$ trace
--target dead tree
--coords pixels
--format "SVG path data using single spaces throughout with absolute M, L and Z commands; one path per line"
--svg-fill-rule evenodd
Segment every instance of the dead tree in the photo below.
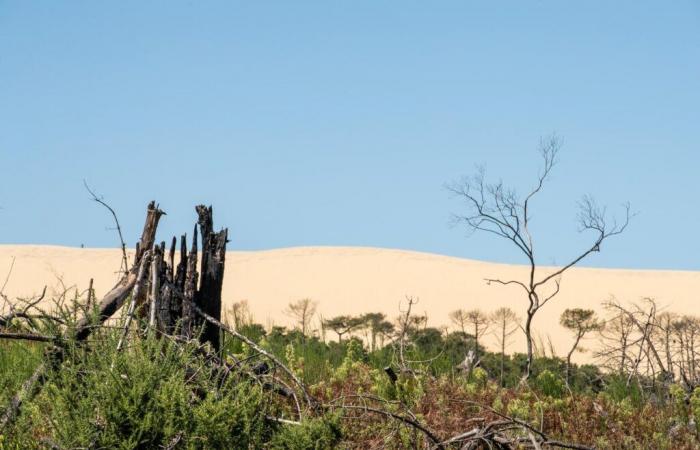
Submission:
M 139 317 L 147 318 L 148 328 L 157 331 L 159 335 L 174 333 L 180 326 L 180 333 L 189 340 L 201 326 L 201 343 L 209 343 L 215 352 L 219 352 L 219 321 L 221 317 L 221 293 L 224 271 L 227 231 L 213 232 L 211 207 L 198 206 L 199 224 L 202 231 L 202 277 L 198 279 L 197 265 L 198 257 L 196 225 L 191 251 L 187 253 L 185 236 L 181 241 L 181 259 L 175 273 L 174 268 L 175 238 L 168 259 L 164 259 L 165 243 L 155 245 L 156 232 L 160 218 L 165 213 L 152 201 L 148 206 L 143 232 L 137 245 L 133 264 L 114 288 L 106 294 L 96 309 L 97 318 L 86 309 L 83 316 L 73 327 L 64 329 L 64 336 L 50 337 L 56 345 L 49 348 L 46 358 L 11 401 L 5 412 L 0 418 L 0 430 L 13 420 L 24 401 L 40 389 L 50 369 L 59 367 L 66 352 L 59 345 L 62 341 L 72 338 L 79 343 L 85 342 L 89 336 L 122 307 L 127 298 L 131 297 L 125 327 L 117 349 L 120 350 L 129 332 L 129 326 L 135 314 L 140 311 Z M 12 310 L 9 316 L 0 317 L 0 328 L 18 318 L 30 321 L 34 319 L 29 312 L 43 296 L 20 311 Z M 23 335 L 14 333 L 12 338 L 18 338 Z M 40 335 L 36 340 L 49 340 Z M 7 337 L 12 333 L 2 333 Z
M 630 306 L 625 306 L 613 298 L 604 303 L 605 308 L 624 317 L 631 325 L 634 332 L 628 340 L 627 348 L 633 351 L 627 358 L 631 358 L 631 366 L 627 370 L 627 385 L 629 386 L 633 379 L 637 380 L 637 384 L 641 383 L 641 371 L 655 372 L 660 372 L 660 378 L 665 384 L 673 381 L 673 374 L 667 367 L 653 338 L 654 327 L 657 322 L 657 305 L 653 298 L 645 298 L 641 303 L 631 303 Z M 653 376 L 651 380 L 655 381 L 657 377 Z
M 489 317 L 479 309 L 474 309 L 466 312 L 466 320 L 472 327 L 474 339 L 474 344 L 475 358 L 478 365 L 479 357 L 479 338 L 483 336 L 488 330 L 491 324 Z
M 627 315 L 615 310 L 612 317 L 606 320 L 606 325 L 604 329 L 599 331 L 600 343 L 600 347 L 594 354 L 600 365 L 610 371 L 619 375 L 624 374 L 631 360 L 629 353 L 633 340 L 634 324 Z
M 467 315 L 467 311 L 461 309 L 450 312 L 448 316 L 450 320 L 457 328 L 462 334 L 466 338 L 467 333 L 466 328 L 468 322 Z
M 700 385 L 700 373 L 698 373 L 698 344 L 700 344 L 700 319 L 693 316 L 685 315 L 676 319 L 671 323 L 673 348 L 673 362 L 681 379 L 689 392 L 692 392 L 696 386 Z
M 222 300 L 221 293 L 223 284 L 226 249 L 226 245 L 228 241 L 228 229 L 223 229 L 218 232 L 213 232 L 212 206 L 207 207 L 200 205 L 195 208 L 199 217 L 198 221 L 202 239 L 202 254 L 201 275 L 199 287 L 194 299 L 197 306 L 204 312 L 219 322 L 221 319 Z M 208 341 L 217 352 L 220 350 L 220 336 L 218 327 L 211 323 L 201 319 L 196 323 L 204 325 L 203 334 L 203 340 Z
M 629 223 L 630 215 L 629 205 L 625 205 L 625 219 L 620 225 L 615 221 L 609 224 L 606 218 L 606 209 L 600 207 L 589 197 L 584 197 L 579 204 L 580 210 L 578 218 L 581 232 L 590 231 L 594 233 L 593 243 L 563 266 L 543 275 L 538 274 L 539 265 L 535 255 L 535 248 L 530 228 L 531 210 L 531 202 L 542 190 L 557 160 L 557 155 L 561 145 L 556 136 L 540 142 L 540 150 L 543 166 L 534 186 L 525 197 L 518 196 L 514 190 L 506 186 L 503 182 L 489 183 L 485 181 L 485 171 L 482 169 L 474 176 L 447 186 L 450 191 L 466 203 L 468 213 L 454 216 L 455 222 L 464 224 L 471 230 L 492 234 L 509 241 L 526 257 L 529 267 L 529 273 L 526 280 L 486 279 L 487 283 L 516 286 L 522 289 L 528 301 L 524 331 L 526 336 L 527 350 L 527 364 L 524 379 L 528 379 L 531 374 L 533 354 L 532 321 L 538 311 L 559 293 L 561 276 L 568 270 L 593 253 L 599 252 L 604 241 L 623 232 Z
M 652 332 L 652 338 L 655 342 L 659 341 L 657 345 L 663 353 L 666 361 L 666 367 L 670 373 L 675 374 L 676 361 L 675 363 L 676 355 L 674 345 L 674 326 L 679 320 L 675 314 L 668 312 L 664 312 L 657 315 Z
M 309 326 L 317 308 L 318 303 L 308 298 L 304 298 L 293 302 L 290 302 L 284 312 L 288 316 L 294 319 L 300 330 L 302 335 L 302 339 L 305 339 L 309 333 Z

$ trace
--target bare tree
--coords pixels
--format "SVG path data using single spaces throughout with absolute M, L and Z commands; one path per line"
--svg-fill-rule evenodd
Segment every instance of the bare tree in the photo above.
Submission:
M 410 366 L 411 361 L 406 360 L 406 348 L 413 344 L 411 339 L 413 335 L 423 327 L 427 326 L 427 314 L 420 316 L 412 315 L 413 308 L 420 300 L 410 296 L 406 296 L 406 309 L 403 309 L 400 304 L 399 308 L 402 313 L 396 320 L 396 335 L 395 346 L 398 347 L 398 358 L 397 365 L 402 373 L 415 373 Z
M 621 224 L 614 220 L 610 224 L 607 219 L 606 209 L 600 207 L 589 197 L 584 197 L 579 203 L 580 211 L 578 217 L 580 232 L 589 231 L 594 234 L 591 244 L 566 264 L 546 274 L 538 276 L 538 262 L 535 256 L 535 248 L 530 228 L 532 201 L 541 191 L 557 161 L 557 156 L 561 145 L 559 139 L 554 136 L 540 142 L 540 152 L 543 165 L 534 187 L 523 197 L 518 196 L 514 190 L 504 185 L 503 182 L 489 183 L 485 181 L 485 170 L 481 169 L 473 176 L 447 186 L 450 191 L 464 201 L 468 210 L 467 214 L 454 216 L 455 221 L 463 224 L 472 231 L 479 231 L 498 236 L 511 242 L 527 259 L 529 267 L 529 275 L 525 281 L 517 280 L 487 279 L 488 284 L 513 285 L 522 289 L 528 301 L 528 306 L 526 312 L 525 331 L 527 346 L 527 364 L 524 379 L 528 379 L 531 373 L 533 354 L 532 321 L 537 312 L 548 302 L 559 293 L 561 276 L 569 269 L 591 254 L 600 251 L 602 243 L 607 239 L 623 232 L 629 223 L 630 215 L 629 205 L 625 205 L 625 217 Z
M 467 313 L 464 309 L 459 309 L 449 313 L 449 318 L 454 325 L 466 336 L 466 327 L 468 323 L 467 317 Z
M 673 375 L 666 366 L 657 347 L 658 342 L 654 341 L 653 334 L 657 321 L 657 313 L 658 309 L 655 300 L 647 297 L 638 303 L 631 303 L 629 307 L 623 305 L 613 298 L 604 303 L 606 308 L 624 316 L 632 325 L 634 332 L 628 343 L 629 348 L 636 347 L 632 356 L 632 365 L 627 374 L 627 386 L 635 379 L 641 384 L 640 371 L 645 370 L 654 383 L 657 378 L 657 369 L 660 374 L 660 378 L 665 383 L 672 381 Z
M 234 303 L 227 309 L 226 314 L 227 320 L 224 322 L 229 326 L 229 320 L 233 321 L 232 325 L 235 330 L 240 331 L 244 326 L 249 325 L 254 321 L 250 310 L 248 301 L 245 299 Z
M 679 319 L 676 314 L 668 312 L 664 312 L 657 315 L 655 323 L 655 328 L 652 332 L 652 339 L 659 342 L 659 346 L 664 354 L 666 361 L 667 368 L 669 372 L 674 373 L 674 352 L 674 338 L 675 340 L 674 331 L 675 325 Z
M 693 316 L 685 315 L 672 321 L 671 325 L 673 336 L 675 342 L 674 361 L 680 376 L 687 388 L 691 393 L 697 385 L 700 384 L 700 378 L 697 365 L 698 357 L 698 344 L 700 344 L 700 319 Z
M 466 312 L 466 321 L 470 324 L 473 331 L 474 343 L 475 360 L 479 362 L 479 338 L 485 334 L 490 325 L 490 318 L 485 313 L 478 309 L 474 309 Z
M 565 310 L 560 317 L 560 324 L 566 328 L 574 332 L 575 338 L 574 343 L 567 355 L 566 360 L 565 379 L 567 386 L 569 385 L 571 362 L 571 358 L 573 354 L 577 349 L 584 336 L 592 331 L 600 330 L 603 326 L 603 322 L 599 321 L 594 311 L 589 309 L 574 308 Z
M 304 338 L 307 336 L 309 326 L 317 308 L 317 303 L 308 298 L 305 298 L 289 303 L 287 308 L 284 310 L 285 314 L 295 320 Z
M 614 316 L 606 321 L 606 325 L 604 329 L 600 331 L 600 340 L 601 348 L 595 353 L 595 357 L 600 361 L 600 365 L 606 368 L 612 372 L 616 372 L 621 375 L 625 372 L 632 359 L 629 354 L 631 346 L 634 341 L 633 333 L 635 328 L 634 324 L 627 315 L 614 310 Z
M 504 383 L 505 350 L 508 344 L 509 338 L 520 328 L 519 319 L 514 311 L 507 307 L 501 307 L 492 313 L 491 320 L 495 327 L 494 333 L 498 342 L 500 350 L 500 383 L 502 387 Z

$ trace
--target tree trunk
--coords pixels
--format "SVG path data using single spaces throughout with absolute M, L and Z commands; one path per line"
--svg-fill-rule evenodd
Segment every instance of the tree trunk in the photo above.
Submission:
M 198 251 L 197 242 L 197 224 L 194 228 L 192 245 L 191 250 L 187 258 L 187 269 L 184 284 L 184 300 L 182 306 L 182 326 L 181 335 L 186 338 L 191 338 L 193 334 L 193 329 L 195 325 L 195 316 L 192 307 L 196 295 L 198 274 L 197 271 L 197 255 Z
M 221 320 L 222 299 L 221 294 L 223 283 L 228 230 L 224 229 L 219 232 L 213 232 L 212 208 L 201 205 L 195 207 L 199 216 L 199 223 L 202 239 L 202 253 L 201 276 L 199 289 L 195 297 L 195 304 L 207 314 L 217 320 Z M 213 323 L 205 321 L 202 340 L 210 342 L 217 353 L 220 349 L 220 331 Z
M 502 330 L 501 349 L 500 372 L 500 383 L 501 387 L 504 387 L 504 376 L 505 354 L 505 350 L 506 328 L 506 324 L 504 320 Z
M 527 313 L 526 323 L 525 327 L 525 331 L 527 347 L 527 356 L 526 371 L 524 376 L 524 380 L 529 380 L 531 376 L 533 356 L 533 350 L 531 329 L 531 325 L 534 313 L 530 308 Z
M 568 388 L 569 384 L 570 376 L 571 358 L 577 347 L 583 335 L 580 331 L 577 335 L 575 342 L 571 349 L 567 354 L 565 371 L 565 379 L 566 385 Z

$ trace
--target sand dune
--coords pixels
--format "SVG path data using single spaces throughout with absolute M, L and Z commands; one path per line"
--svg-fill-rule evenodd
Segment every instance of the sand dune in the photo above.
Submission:
M 427 312 L 430 324 L 436 326 L 449 325 L 448 312 L 458 308 L 480 308 L 488 312 L 502 306 L 509 306 L 521 315 L 527 302 L 518 287 L 487 285 L 483 278 L 524 279 L 527 272 L 524 266 L 497 264 L 416 252 L 386 249 L 341 247 L 301 247 L 276 250 L 228 253 L 223 296 L 226 303 L 247 299 L 256 320 L 262 323 L 286 325 L 291 321 L 282 311 L 290 301 L 305 297 L 318 301 L 318 312 L 324 316 L 380 311 L 393 318 L 398 315 L 401 302 L 407 295 L 420 298 L 416 312 Z M 572 341 L 568 333 L 558 323 L 558 317 L 565 308 L 578 307 L 600 309 L 601 302 L 613 295 L 622 300 L 636 300 L 646 296 L 655 298 L 662 307 L 681 313 L 696 313 L 700 287 L 700 272 L 598 269 L 574 268 L 564 276 L 560 295 L 541 310 L 533 326 L 543 338 L 550 337 L 558 354 L 563 355 Z M 109 290 L 116 281 L 120 258 L 119 250 L 112 249 L 84 249 L 53 246 L 0 245 L 0 284 L 4 279 L 14 257 L 14 266 L 4 291 L 9 296 L 27 296 L 41 291 L 44 285 L 55 288 L 62 282 L 85 290 L 90 278 L 94 278 L 98 296 Z M 510 347 L 510 351 L 524 351 L 524 339 L 518 335 Z M 578 361 L 589 360 L 588 353 L 576 355 Z M 487 341 L 486 345 L 492 347 L 495 341 Z

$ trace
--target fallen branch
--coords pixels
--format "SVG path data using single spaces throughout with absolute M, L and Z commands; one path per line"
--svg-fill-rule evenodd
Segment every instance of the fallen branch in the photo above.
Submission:
M 276 357 L 271 353 L 266 350 L 244 335 L 229 327 L 202 311 L 198 306 L 191 302 L 191 307 L 195 312 L 203 317 L 207 321 L 215 325 L 222 330 L 225 331 L 244 342 L 259 353 L 270 359 L 288 375 L 301 390 L 308 405 L 315 409 L 317 405 L 317 401 L 311 397 L 304 383 L 285 365 Z

